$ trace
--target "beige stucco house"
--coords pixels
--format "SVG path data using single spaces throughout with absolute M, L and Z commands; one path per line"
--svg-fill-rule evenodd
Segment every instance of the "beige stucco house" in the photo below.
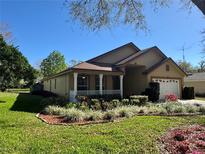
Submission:
M 76 95 L 87 95 L 110 94 L 119 94 L 123 97 L 135 94 L 140 94 L 145 91 L 151 81 L 158 82 L 160 83 L 160 98 L 163 99 L 166 94 L 175 94 L 179 97 L 181 97 L 184 80 L 183 80 L 186 75 L 171 58 L 169 58 L 156 46 L 142 50 L 141 50 L 132 43 L 128 43 L 115 49 L 98 56 L 87 61 L 79 64 L 71 68 L 69 68 L 59 73 L 44 79 L 43 81 L 44 85 L 44 90 L 52 92 L 62 96 L 67 96 L 70 100 L 74 100 Z
M 189 74 L 184 80 L 185 86 L 190 87 L 194 87 L 194 90 L 196 94 L 201 95 L 205 95 L 205 72 L 199 72 L 201 73 L 197 73 Z

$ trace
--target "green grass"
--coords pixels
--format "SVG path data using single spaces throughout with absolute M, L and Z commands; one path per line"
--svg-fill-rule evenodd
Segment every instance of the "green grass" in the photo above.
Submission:
M 30 89 L 28 88 L 14 88 L 10 89 L 7 89 L 8 92 L 15 93 L 29 93 L 30 91 Z
M 47 125 L 35 117 L 36 113 L 42 109 L 39 106 L 39 101 L 43 98 L 36 96 L 31 96 L 28 94 L 0 93 L 0 153 L 17 153 L 21 154 L 26 153 L 95 153 L 159 153 L 156 142 L 158 137 L 163 134 L 166 130 L 183 125 L 195 123 L 205 124 L 205 119 L 203 116 L 181 117 L 172 117 L 150 116 L 138 116 L 118 122 L 83 126 L 67 126 Z

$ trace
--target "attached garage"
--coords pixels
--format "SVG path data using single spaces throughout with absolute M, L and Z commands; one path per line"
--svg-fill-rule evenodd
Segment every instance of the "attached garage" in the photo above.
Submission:
M 186 75 L 186 74 L 171 58 L 165 59 L 167 60 L 162 61 L 145 72 L 148 74 L 148 82 L 158 82 L 160 86 L 160 99 L 165 99 L 166 94 L 167 95 L 174 94 L 180 98 L 182 97 L 182 91 L 184 84 L 183 80 Z
M 172 79 L 160 78 L 154 78 L 152 79 L 154 82 L 158 82 L 160 86 L 160 99 L 164 99 L 166 95 L 173 94 L 177 96 L 178 96 L 179 99 L 181 95 L 180 92 L 180 80 L 176 79 Z

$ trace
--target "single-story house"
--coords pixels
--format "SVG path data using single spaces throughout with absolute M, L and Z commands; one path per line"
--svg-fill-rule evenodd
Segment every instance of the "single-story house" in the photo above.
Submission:
M 170 58 L 169 58 L 156 46 L 141 50 L 136 46 L 132 42 L 124 45 L 103 54 L 74 66 L 52 76 L 48 77 L 43 80 L 44 86 L 44 90 L 53 92 L 59 95 L 66 96 L 72 101 L 74 100 L 76 95 L 89 95 L 112 94 L 120 94 L 122 98 L 134 94 L 138 95 L 145 91 L 146 88 L 148 88 L 151 81 L 160 83 L 160 99 L 164 98 L 166 94 L 176 94 L 180 98 L 182 94 L 182 90 L 184 82 L 184 78 L 187 74 Z
M 205 93 L 205 72 L 201 72 L 199 73 L 195 73 L 189 74 L 186 78 L 185 76 L 184 82 L 186 87 L 194 87 L 194 90 L 196 94 L 199 94 L 204 95 Z

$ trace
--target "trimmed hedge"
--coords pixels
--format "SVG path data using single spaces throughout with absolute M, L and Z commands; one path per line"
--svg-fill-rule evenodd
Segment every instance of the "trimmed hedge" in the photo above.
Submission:
M 194 87 L 186 87 L 183 89 L 182 98 L 185 99 L 194 99 L 195 98 Z
M 159 100 L 160 90 L 160 88 L 159 83 L 155 82 L 150 82 L 149 84 L 149 88 L 147 88 L 144 90 L 146 91 L 141 94 L 146 95 L 147 95 L 149 100 L 150 101 L 155 102 Z

